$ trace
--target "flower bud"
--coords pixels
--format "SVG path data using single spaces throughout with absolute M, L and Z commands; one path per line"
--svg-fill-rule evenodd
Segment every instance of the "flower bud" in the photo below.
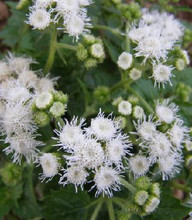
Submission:
M 137 191 L 135 195 L 135 199 L 134 197 L 136 203 L 141 206 L 144 205 L 149 196 L 148 194 L 149 193 L 143 190 L 139 190 L 141 191 Z
M 64 115 L 66 109 L 66 105 L 60 102 L 54 102 L 50 109 L 49 108 L 50 113 L 54 116 L 53 117 L 57 118 L 58 117 L 62 117 L 60 116 Z
M 139 101 L 138 97 L 137 97 L 133 95 L 132 95 L 128 97 L 128 100 L 131 104 L 136 105 Z
M 188 155 L 186 158 L 185 163 L 186 167 L 190 169 L 192 169 L 192 155 Z
M 96 67 L 98 62 L 97 61 L 96 59 L 90 58 L 86 60 L 84 64 L 87 69 L 90 69 Z
M 86 48 L 81 44 L 78 44 L 76 56 L 77 56 L 78 60 L 82 61 L 86 60 L 88 56 L 88 52 Z
M 110 100 L 110 91 L 108 87 L 104 86 L 101 86 L 97 87 L 94 91 L 94 97 L 99 101 L 103 103 L 104 103 Z
M 130 71 L 129 75 L 132 80 L 135 80 L 133 81 L 140 79 L 138 78 L 142 78 L 141 77 L 142 72 L 139 70 L 135 68 L 134 68 Z
M 22 170 L 21 166 L 18 165 L 14 163 L 6 163 L 4 167 L 0 169 L 0 174 L 2 178 L 2 180 L 5 184 L 9 186 L 13 186 L 17 184 L 21 181 L 22 177 Z
M 89 44 L 94 44 L 96 42 L 96 38 L 92 35 L 88 35 L 90 34 L 86 35 L 85 35 L 83 39 L 83 42 L 86 44 L 91 45 Z
M 147 176 L 144 176 L 140 177 L 136 180 L 135 185 L 138 189 L 143 190 L 148 190 L 148 189 L 150 186 L 151 185 L 150 180 Z
M 128 101 L 122 100 L 118 105 L 118 112 L 123 115 L 130 115 L 132 111 L 132 104 Z
M 150 193 L 157 197 L 160 197 L 160 187 L 159 183 L 154 183 L 150 186 L 149 191 Z
M 53 93 L 54 101 L 57 101 L 62 103 L 65 104 L 68 102 L 68 95 L 63 93 L 64 92 L 58 91 L 57 91 Z
M 44 92 L 40 94 L 40 96 L 39 94 L 35 100 L 36 107 L 40 109 L 47 109 L 52 105 L 53 101 L 53 94 L 50 92 Z
M 90 48 L 90 52 L 91 54 L 94 58 L 98 58 L 99 60 L 99 58 L 103 60 L 104 56 L 105 58 L 105 54 L 104 50 L 103 45 L 99 43 L 97 43 L 93 44 Z
M 112 105 L 116 106 L 123 100 L 122 97 L 118 97 L 114 99 L 113 98 Z
M 180 59 L 180 58 L 175 61 L 175 66 L 177 70 L 181 71 L 186 67 L 186 63 L 185 63 L 184 59 Z
M 146 214 L 149 214 L 153 212 L 158 206 L 160 202 L 160 201 L 157 197 L 151 196 L 150 196 L 148 200 L 144 206 L 144 210 Z
M 116 119 L 114 120 L 118 122 L 121 129 L 124 129 L 125 128 L 127 123 L 126 118 L 122 116 L 119 116 L 115 118 Z
M 34 113 L 34 117 L 35 121 L 39 127 L 43 127 L 47 126 L 50 122 L 50 118 L 48 114 L 44 111 L 38 111 Z

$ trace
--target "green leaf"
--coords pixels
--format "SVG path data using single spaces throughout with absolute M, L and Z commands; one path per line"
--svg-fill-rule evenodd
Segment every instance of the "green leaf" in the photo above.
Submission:
M 23 194 L 18 203 L 19 203 L 18 207 L 15 207 L 13 210 L 14 214 L 15 214 L 21 218 L 26 219 L 37 217 L 41 216 L 40 215 L 40 208 L 36 200 L 35 195 L 33 183 L 33 165 L 27 165 L 24 170 L 23 173 L 23 183 L 24 181 L 23 190 Z
M 103 39 L 104 43 L 108 50 L 109 54 L 111 58 L 114 63 L 117 63 L 118 55 L 119 57 L 120 52 L 118 52 L 117 47 L 116 47 L 109 41 L 105 39 Z
M 51 220 L 55 219 L 60 220 L 66 219 L 64 220 L 82 220 L 86 219 L 87 214 L 87 210 L 84 206 L 88 205 L 90 200 L 88 194 L 84 191 L 85 192 L 78 191 L 78 193 L 75 193 L 75 190 L 72 188 L 65 187 L 67 188 L 63 188 L 58 191 L 52 191 L 50 195 L 45 198 L 44 205 L 44 216 L 47 220 Z
M 9 213 L 9 212 L 13 207 L 18 205 L 18 203 L 17 202 L 21 195 L 22 191 L 22 185 L 21 183 L 13 187 L 4 187 L 0 189 L 0 220 L 5 215 Z

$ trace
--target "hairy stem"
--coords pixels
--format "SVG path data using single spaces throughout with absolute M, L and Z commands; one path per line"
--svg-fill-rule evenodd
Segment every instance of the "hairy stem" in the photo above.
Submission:
M 124 179 L 122 177 L 121 180 L 120 178 L 121 182 L 124 186 L 126 188 L 131 192 L 134 193 L 136 190 L 134 186 L 133 186 Z
M 55 28 L 54 27 L 51 31 L 50 42 L 49 53 L 48 58 L 46 64 L 44 68 L 44 75 L 46 75 L 51 70 L 54 60 L 56 51 L 57 39 L 57 29 Z
M 121 32 L 117 29 L 112 28 L 104 25 L 96 25 L 92 28 L 95 29 L 105 30 L 108 31 L 117 36 L 121 36 Z
M 109 215 L 109 219 L 111 220 L 115 220 L 115 215 L 112 201 L 113 200 L 109 199 L 107 201 L 107 206 Z
M 62 48 L 71 50 L 76 51 L 77 49 L 77 47 L 69 44 L 62 43 L 58 43 L 56 44 L 57 48 Z

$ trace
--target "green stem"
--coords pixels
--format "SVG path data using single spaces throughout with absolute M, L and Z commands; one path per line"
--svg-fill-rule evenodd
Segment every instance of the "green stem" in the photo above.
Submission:
M 121 32 L 117 29 L 112 28 L 104 25 L 95 25 L 95 26 L 91 28 L 96 29 L 104 30 L 108 31 L 117 36 L 121 36 Z
M 133 81 L 130 79 L 125 79 L 127 80 L 122 80 L 114 85 L 110 90 L 111 93 L 118 89 L 123 88 L 121 87 L 126 87 L 126 88 L 130 86 L 131 85 Z
M 126 25 L 125 29 L 126 27 L 125 34 L 125 50 L 128 52 L 130 52 L 130 39 L 128 35 L 129 31 L 129 24 L 130 23 L 126 22 Z
M 76 51 L 77 51 L 77 47 L 75 46 L 63 43 L 58 43 L 56 44 L 57 48 L 62 48 L 71 50 Z
M 131 87 L 127 87 L 127 90 L 139 98 L 142 103 L 148 111 L 149 112 L 152 114 L 154 114 L 154 110 L 153 109 L 143 97 L 137 92 L 132 88 Z
M 109 219 L 111 220 L 115 220 L 115 215 L 113 206 L 112 199 L 108 199 L 107 202 L 107 206 L 109 215 Z
M 46 64 L 44 68 L 44 75 L 45 75 L 50 71 L 54 61 L 56 51 L 57 39 L 57 29 L 55 28 L 54 27 L 51 31 L 50 45 L 48 58 Z
M 136 190 L 134 186 L 133 186 L 124 179 L 122 177 L 121 180 L 120 178 L 121 182 L 124 186 L 126 188 L 131 192 L 134 193 Z
M 90 220 L 96 220 L 97 217 L 99 212 L 100 211 L 103 204 L 104 200 L 101 200 L 96 207 L 92 215 Z

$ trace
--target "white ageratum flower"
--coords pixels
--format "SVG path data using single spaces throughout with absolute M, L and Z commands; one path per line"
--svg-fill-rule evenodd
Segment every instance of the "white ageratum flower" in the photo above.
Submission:
M 170 137 L 171 142 L 178 148 L 182 147 L 181 145 L 183 144 L 188 137 L 189 129 L 185 126 L 183 126 L 183 121 L 179 120 L 177 120 L 172 127 L 168 132 L 168 133 Z
M 162 175 L 162 179 L 164 180 L 168 180 L 173 177 L 174 177 L 174 175 L 180 172 L 180 170 L 182 159 L 182 155 L 181 155 L 177 153 L 173 153 L 172 155 L 166 156 L 165 157 L 158 160 L 159 167 L 159 171 Z
M 103 45 L 99 43 L 96 43 L 92 45 L 90 49 L 91 55 L 96 58 L 103 58 L 105 55 Z
M 135 178 L 139 177 L 146 174 L 149 170 L 149 168 L 151 164 L 150 159 L 146 157 L 141 155 L 137 155 L 135 156 L 130 158 L 129 161 L 129 167 L 131 171 L 134 174 Z
M 36 88 L 38 93 L 48 92 L 53 91 L 55 91 L 54 86 L 56 83 L 56 78 L 51 78 L 51 79 L 47 77 L 42 77 L 44 78 L 39 79 L 37 83 L 37 88 Z
M 141 79 L 141 76 L 142 72 L 138 69 L 134 68 L 130 71 L 129 75 L 131 79 L 135 81 L 139 79 L 140 77 Z
M 91 124 L 90 128 L 86 129 L 86 134 L 89 136 L 95 136 L 97 139 L 102 140 L 106 140 L 104 141 L 110 140 L 116 136 L 116 135 L 119 131 L 119 124 L 112 119 L 110 114 L 107 118 L 106 118 L 102 112 L 100 111 L 97 117 L 91 120 Z
M 56 6 L 55 10 L 59 13 L 64 16 L 64 19 L 67 19 L 65 18 L 69 16 L 73 13 L 76 14 L 78 12 L 79 8 L 78 0 L 56 0 L 55 3 L 56 1 Z
M 112 191 L 120 191 L 120 178 L 119 174 L 116 170 L 111 167 L 105 166 L 101 166 L 95 173 L 94 179 L 95 185 L 93 186 L 97 188 L 96 196 L 97 196 L 102 193 L 103 197 L 105 195 L 107 195 L 110 197 L 114 196 L 113 195 Z
M 39 157 L 39 163 L 41 166 L 43 170 L 43 172 L 41 176 L 40 177 L 40 178 L 42 181 L 47 178 L 49 178 L 50 181 L 54 176 L 58 174 L 59 169 L 60 165 L 58 161 L 58 158 L 54 155 L 50 153 L 44 153 L 43 155 Z
M 11 89 L 10 87 L 8 91 L 3 91 L 4 95 L 3 99 L 4 98 L 7 100 L 5 101 L 10 101 L 14 103 L 14 102 L 29 101 L 29 100 L 32 96 L 27 88 L 17 85 L 13 85 L 13 86 Z
M 137 119 L 141 119 L 145 116 L 143 108 L 139 106 L 135 106 L 133 109 L 133 116 Z
M 138 42 L 138 45 L 133 49 L 136 51 L 135 56 L 138 57 L 144 57 L 144 61 L 142 62 L 146 62 L 147 59 L 150 59 L 155 61 L 166 60 L 167 55 L 169 50 L 171 50 L 173 46 L 173 43 L 168 41 L 167 40 L 167 39 L 157 35 L 158 36 L 151 36 L 149 35 L 148 37 L 144 38 Z M 150 30 L 153 31 L 155 30 Z
M 18 79 L 19 82 L 23 87 L 28 88 L 32 88 L 36 90 L 37 90 L 37 85 L 39 80 L 40 80 L 35 72 L 34 72 L 30 70 L 26 70 L 19 74 Z
M 60 178 L 59 183 L 65 186 L 67 184 L 74 184 L 77 193 L 77 187 L 80 186 L 82 190 L 83 188 L 83 184 L 85 184 L 87 180 L 86 180 L 89 175 L 85 170 L 85 169 L 80 166 L 74 164 L 74 165 L 71 166 L 65 169 L 62 169 L 64 172 L 63 176 Z
M 35 63 L 31 58 L 23 57 L 16 57 L 12 54 L 10 52 L 8 58 L 7 56 L 7 61 L 10 71 L 18 74 L 23 73 L 21 72 L 26 71 L 30 69 L 30 64 Z
M 5 103 L 1 100 L 0 101 L 0 118 L 1 120 L 4 116 L 6 109 Z M 0 124 L 2 123 L 1 121 Z M 1 128 L 1 124 L 0 126 Z
M 90 30 L 86 28 L 90 28 L 91 27 L 90 20 L 91 19 L 87 18 L 85 13 L 81 13 L 83 14 L 71 14 L 70 18 L 66 20 L 68 21 L 66 23 L 64 20 L 65 29 L 64 27 L 65 32 L 69 34 L 69 36 L 75 37 L 77 41 L 79 39 L 79 35 L 84 35 L 90 32 Z
M 50 92 L 44 92 L 40 94 L 36 97 L 35 102 L 36 107 L 40 109 L 46 109 L 50 107 L 52 105 L 53 101 L 53 94 Z
M 177 115 L 176 115 L 179 109 L 178 110 L 178 106 L 177 106 L 173 103 L 169 103 L 169 101 L 170 100 L 167 99 L 163 100 L 163 102 L 157 101 L 156 106 L 156 115 L 158 116 L 159 120 L 164 122 L 168 124 L 172 123 L 177 117 Z
M 2 120 L 3 124 L 3 130 L 7 135 L 16 134 L 18 135 L 23 132 L 31 132 L 31 133 L 35 132 L 37 128 L 33 119 L 33 116 L 30 103 L 17 102 L 17 103 L 8 102 L 5 107 L 6 107 L 6 110 L 4 116 Z
M 29 15 L 29 16 L 28 20 L 29 19 L 27 23 L 32 26 L 33 26 L 34 29 L 39 29 L 41 30 L 47 28 L 50 24 L 52 20 L 51 21 L 51 16 L 49 11 L 45 11 L 47 10 L 42 8 L 31 7 L 30 10 L 31 11 Z
M 28 132 L 20 132 L 19 135 L 7 136 L 5 140 L 5 143 L 10 145 L 8 147 L 4 149 L 5 153 L 8 154 L 13 153 L 12 159 L 13 157 L 13 163 L 19 163 L 20 165 L 22 157 L 24 156 L 28 163 L 35 162 L 37 162 L 38 156 L 37 152 L 38 152 L 37 146 L 42 146 L 43 144 L 42 142 L 38 141 L 35 140 L 36 136 Z
M 113 162 L 117 167 L 121 167 L 123 166 L 122 162 L 122 158 L 129 154 L 130 155 L 129 149 L 131 148 L 131 143 L 128 139 L 128 137 L 121 136 L 119 135 L 118 137 L 113 139 L 110 141 L 106 143 L 106 154 L 108 163 L 112 164 Z
M 81 144 L 85 142 L 85 138 L 83 132 L 82 127 L 85 121 L 84 119 L 80 119 L 79 123 L 77 117 L 75 117 L 70 121 L 72 122 L 67 122 L 69 121 L 65 120 L 65 123 L 63 127 L 60 126 L 62 125 L 59 125 L 60 129 L 60 131 L 56 129 L 55 132 L 57 134 L 58 138 L 55 139 L 59 142 L 57 145 L 58 146 L 62 146 L 60 147 L 67 151 L 72 151 Z
M 159 125 L 159 121 L 153 122 L 154 119 L 153 119 L 151 115 L 148 118 L 148 120 L 146 116 L 145 116 L 141 119 L 138 120 L 137 123 L 134 121 L 134 124 L 137 132 L 131 132 L 134 134 L 138 135 L 143 141 L 147 141 L 151 140 L 156 133 L 157 132 L 156 127 Z
M 132 54 L 131 54 L 127 52 L 123 52 L 118 58 L 117 65 L 118 63 L 118 66 L 124 70 L 126 70 L 131 67 L 133 60 Z
M 152 77 L 153 77 L 155 81 L 155 85 L 158 85 L 160 88 L 161 83 L 163 86 L 164 88 L 164 83 L 165 85 L 168 81 L 169 82 L 171 86 L 172 85 L 170 79 L 173 76 L 172 73 L 173 68 L 169 66 L 161 64 L 161 63 L 158 64 L 153 66 L 153 73 Z
M 128 101 L 122 100 L 118 105 L 118 112 L 123 115 L 130 115 L 132 111 L 132 106 L 130 102 Z
M 172 153 L 172 149 L 173 147 L 170 141 L 167 136 L 163 133 L 159 132 L 156 132 L 156 133 L 152 139 L 149 143 L 147 148 L 148 148 L 150 156 L 151 156 L 152 160 L 156 161 L 157 158 L 163 158 L 171 154 Z
M 74 155 L 71 156 L 73 157 L 68 156 L 66 157 L 70 162 L 70 160 L 82 165 L 82 166 L 87 168 L 89 169 L 93 169 L 97 167 L 101 166 L 104 161 L 105 157 L 103 148 L 102 148 L 101 144 L 94 139 L 86 139 L 84 144 L 79 145 L 75 150 Z

